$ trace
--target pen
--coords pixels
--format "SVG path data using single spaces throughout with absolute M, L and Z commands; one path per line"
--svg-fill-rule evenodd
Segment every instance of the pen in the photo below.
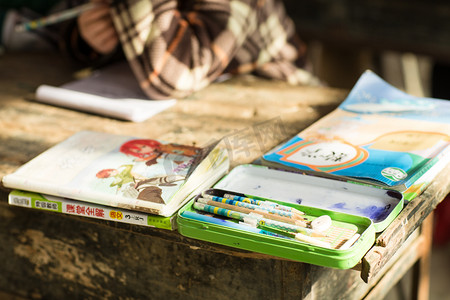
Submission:
M 27 22 L 19 24 L 15 26 L 15 32 L 21 32 L 33 30 L 42 27 L 64 21 L 69 19 L 74 18 L 85 11 L 89 10 L 98 5 L 97 3 L 90 2 L 85 4 L 68 9 L 63 11 L 57 12 L 48 16 Z

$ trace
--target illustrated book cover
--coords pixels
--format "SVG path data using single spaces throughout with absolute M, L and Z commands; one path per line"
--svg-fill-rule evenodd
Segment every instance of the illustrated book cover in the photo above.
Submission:
M 84 78 L 70 82 L 58 87 L 43 84 L 37 88 L 35 95 L 36 101 L 42 102 L 78 110 L 135 122 L 141 122 L 175 105 L 176 99 L 164 100 L 150 100 L 144 93 L 139 86 L 131 69 L 126 62 L 119 62 L 114 64 L 92 72 L 93 73 Z
M 262 164 L 272 167 L 372 185 L 398 190 L 404 194 L 405 200 L 412 200 L 428 185 L 435 175 L 447 165 L 450 159 L 450 101 L 430 98 L 421 98 L 410 95 L 390 85 L 371 71 L 366 71 L 337 109 L 320 119 L 285 143 L 263 155 Z
M 169 217 L 165 217 L 141 212 L 122 209 L 116 207 L 112 207 L 73 200 L 65 198 L 31 192 L 27 192 L 18 190 L 14 190 L 8 194 L 8 203 L 11 205 L 24 207 L 53 212 L 89 218 L 93 218 L 108 221 L 124 223 L 136 225 L 153 227 L 170 230 L 176 230 L 176 214 Z
M 161 215 L 167 217 L 173 215 L 196 191 L 205 189 L 212 185 L 228 171 L 229 165 L 228 152 L 220 146 L 220 140 L 203 148 L 148 139 L 91 131 L 80 131 L 62 142 L 52 147 L 20 167 L 14 172 L 3 177 L 3 185 L 8 188 L 34 192 L 109 206 Z

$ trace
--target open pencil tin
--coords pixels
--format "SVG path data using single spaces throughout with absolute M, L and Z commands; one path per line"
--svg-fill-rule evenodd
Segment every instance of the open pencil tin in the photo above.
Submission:
M 179 211 L 177 219 L 179 232 L 185 236 L 224 245 L 318 265 L 343 269 L 353 268 L 374 243 L 376 233 L 385 229 L 403 208 L 403 198 L 401 193 L 352 183 L 296 173 L 277 170 L 257 165 L 242 165 L 235 168 L 211 189 L 203 192 L 207 194 L 221 197 L 227 193 L 276 203 L 302 211 L 307 221 L 311 221 L 320 216 L 327 215 L 332 218 L 332 226 L 325 232 L 326 236 L 316 238 L 331 244 L 330 248 L 312 244 L 250 226 L 235 221 L 196 210 L 192 205 L 202 195 L 198 195 Z M 359 234 L 359 238 L 348 249 L 343 249 L 343 244 L 355 234 Z

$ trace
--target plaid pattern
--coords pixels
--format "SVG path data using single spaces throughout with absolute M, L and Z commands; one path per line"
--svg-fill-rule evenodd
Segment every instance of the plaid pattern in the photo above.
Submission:
M 150 98 L 156 99 L 173 98 L 181 98 L 206 86 L 224 72 L 235 74 L 252 72 L 265 77 L 284 80 L 294 84 L 310 84 L 316 81 L 308 72 L 300 68 L 304 66 L 305 47 L 300 40 L 295 39 L 294 25 L 291 19 L 287 17 L 281 0 L 117 0 L 112 2 L 112 16 L 124 52 L 142 88 Z

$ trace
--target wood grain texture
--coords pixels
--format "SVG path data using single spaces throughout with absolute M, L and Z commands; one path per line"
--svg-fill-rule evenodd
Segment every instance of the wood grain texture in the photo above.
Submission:
M 424 193 L 406 205 L 406 206 L 399 215 L 385 231 L 379 235 L 376 241 L 376 245 L 364 256 L 361 275 L 364 281 L 368 282 L 379 272 L 381 272 L 386 263 L 393 257 L 396 252 L 406 240 L 422 223 L 432 212 L 436 207 L 445 197 L 450 191 L 450 168 L 448 167 L 442 171 L 432 183 L 424 192 Z
M 0 285 L 2 289 L 26 298 L 47 299 L 79 298 L 112 299 L 122 298 L 133 299 L 228 299 L 254 299 L 263 298 L 269 294 L 274 300 L 283 295 L 283 275 L 283 262 L 279 260 L 243 257 L 229 253 L 213 252 L 207 247 L 197 247 L 179 235 L 166 233 L 163 238 L 151 233 L 137 234 L 124 228 L 120 229 L 105 224 L 86 222 L 80 219 L 19 208 L 6 208 L 2 205 L 1 234 L 6 247 L 1 255 L 11 258 L 3 263 L 3 269 L 9 271 L 0 275 Z M 270 274 L 270 276 L 255 276 L 255 272 L 259 274 Z M 301 293 L 301 289 L 296 289 L 296 293 Z M 295 270 L 301 272 L 301 266 Z

